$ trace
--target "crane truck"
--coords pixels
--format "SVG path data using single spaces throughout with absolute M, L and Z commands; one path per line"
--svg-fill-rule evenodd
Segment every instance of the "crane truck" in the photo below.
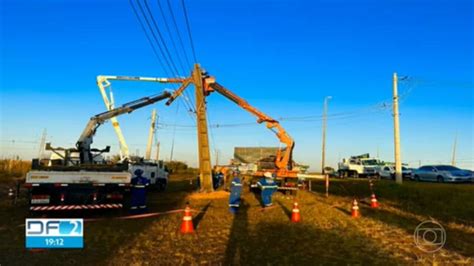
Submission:
M 275 175 L 279 190 L 294 191 L 298 189 L 298 171 L 293 168 L 294 164 L 292 158 L 295 142 L 277 120 L 267 115 L 251 105 L 246 101 L 221 85 L 216 82 L 215 78 L 211 76 L 197 65 L 190 77 L 183 80 L 180 88 L 176 90 L 166 103 L 166 105 L 170 105 L 176 98 L 180 96 L 187 87 L 192 83 L 197 87 L 202 87 L 204 95 L 208 96 L 213 92 L 217 92 L 236 104 L 248 112 L 257 117 L 257 124 L 265 123 L 266 127 L 272 131 L 277 137 L 280 142 L 286 147 L 279 149 L 274 159 L 271 167 L 259 170 L 252 175 L 250 187 L 255 187 L 257 179 L 262 177 L 266 171 Z M 196 80 L 196 77 L 202 77 L 202 80 Z M 196 86 L 196 82 L 202 83 Z M 200 74 L 196 74 L 198 70 Z
M 47 211 L 93 209 L 104 209 L 123 208 L 124 195 L 130 184 L 131 178 L 130 167 L 127 160 L 116 163 L 108 162 L 103 158 L 102 154 L 110 151 L 110 145 L 103 149 L 92 148 L 93 138 L 99 126 L 111 119 L 126 113 L 130 113 L 138 109 L 168 98 L 172 95 L 168 92 L 164 92 L 158 95 L 142 98 L 125 104 L 120 107 L 95 115 L 89 121 L 73 148 L 52 147 L 50 143 L 46 143 L 46 150 L 50 150 L 54 156 L 49 160 L 32 159 L 32 170 L 26 174 L 25 186 L 28 190 L 29 197 L 30 211 Z

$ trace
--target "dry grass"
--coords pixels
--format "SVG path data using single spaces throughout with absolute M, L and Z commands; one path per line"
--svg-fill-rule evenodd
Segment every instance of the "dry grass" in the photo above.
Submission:
M 227 192 L 201 194 L 191 193 L 195 189 L 189 184 L 188 177 L 174 178 L 167 193 L 151 193 L 149 201 L 150 211 L 156 212 L 182 208 L 188 200 L 195 211 L 193 219 L 197 232 L 192 235 L 181 235 L 178 230 L 182 217 L 181 213 L 167 214 L 144 219 L 130 220 L 115 220 L 111 218 L 117 213 L 106 213 L 106 220 L 85 223 L 85 248 L 81 250 L 51 250 L 40 253 L 33 253 L 24 249 L 24 228 L 17 226 L 25 221 L 26 211 L 17 207 L 2 206 L 0 232 L 3 239 L 0 243 L 0 264 L 106 264 L 112 265 L 171 264 L 250 265 L 273 264 L 281 265 L 354 264 L 366 265 L 379 264 L 391 265 L 410 264 L 431 264 L 435 262 L 441 265 L 463 264 L 471 266 L 474 262 L 474 238 L 472 225 L 454 218 L 449 219 L 449 213 L 441 214 L 443 224 L 447 230 L 448 242 L 443 250 L 433 255 L 421 252 L 415 246 L 413 240 L 413 230 L 419 222 L 429 217 L 429 211 L 418 212 L 416 208 L 404 209 L 405 203 L 380 195 L 382 207 L 374 211 L 362 203 L 362 219 L 353 220 L 348 213 L 350 209 L 350 201 L 354 195 L 334 192 L 329 198 L 303 191 L 298 193 L 297 199 L 301 207 L 302 222 L 298 224 L 289 223 L 289 214 L 294 199 L 280 194 L 275 195 L 275 207 L 262 211 L 258 198 L 253 194 L 245 191 L 241 208 L 237 215 L 230 214 L 227 205 Z M 471 203 L 474 186 L 466 186 L 471 192 Z M 351 181 L 343 181 L 350 189 Z M 421 184 L 420 187 L 429 187 L 431 184 Z M 314 189 L 319 192 L 319 186 L 315 184 Z M 357 185 L 351 186 L 358 192 Z M 365 198 L 367 193 L 360 192 Z M 98 217 L 105 215 L 88 215 Z
M 0 160 L 0 182 L 8 182 L 15 178 L 24 178 L 26 174 L 31 168 L 31 163 L 30 161 L 26 161 L 9 159 L 4 159 Z

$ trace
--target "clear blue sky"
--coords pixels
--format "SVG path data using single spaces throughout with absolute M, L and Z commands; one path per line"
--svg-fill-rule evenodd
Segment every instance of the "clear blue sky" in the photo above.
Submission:
M 393 71 L 412 77 L 411 81 L 400 84 L 400 94 L 406 95 L 400 106 L 403 161 L 412 165 L 450 162 L 454 136 L 458 136 L 458 165 L 474 169 L 473 122 L 473 5 L 471 0 L 445 1 L 394 0 L 382 1 L 250 1 L 187 0 L 187 4 L 198 61 L 221 83 L 263 111 L 276 118 L 321 115 L 324 96 L 330 95 L 329 114 L 355 112 L 352 117 L 328 119 L 327 160 L 333 167 L 341 157 L 369 152 L 388 161 L 393 161 L 393 123 L 390 111 L 374 107 L 378 102 L 390 102 Z M 98 74 L 122 75 L 165 76 L 157 61 L 127 1 L 33 1 L 3 0 L 1 4 L 1 77 L 1 156 L 20 155 L 23 159 L 37 155 L 39 138 L 44 127 L 48 132 L 48 140 L 57 146 L 72 146 L 91 115 L 106 110 L 94 81 Z M 176 105 L 169 107 L 160 102 L 156 106 L 163 124 L 178 124 L 175 136 L 171 126 L 162 125 L 158 132 L 162 158 L 169 158 L 173 135 L 175 140 L 174 158 L 196 165 L 197 153 L 195 130 L 187 126 L 194 123 L 181 105 L 176 115 Z M 219 151 L 221 162 L 231 159 L 234 146 L 276 146 L 279 142 L 262 126 L 243 126 L 214 128 L 212 142 Z M 309 164 L 317 171 L 320 167 L 321 141 L 321 120 L 281 122 L 296 142 L 295 159 L 299 162 Z M 132 152 L 145 150 L 151 106 L 119 119 Z M 215 94 L 208 98 L 210 124 L 231 124 L 253 122 L 254 118 L 219 95 Z M 117 82 L 113 84 L 117 104 L 162 91 L 165 85 Z M 98 130 L 95 146 L 112 145 L 113 151 L 118 153 L 116 136 L 109 123 Z M 179 1 L 171 0 L 184 36 L 185 30 Z M 150 1 L 157 17 L 156 1 Z

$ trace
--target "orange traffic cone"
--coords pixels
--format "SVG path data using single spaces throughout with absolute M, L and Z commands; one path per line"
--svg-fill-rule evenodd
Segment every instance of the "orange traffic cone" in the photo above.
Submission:
M 192 220 L 191 209 L 190 210 L 188 203 L 184 211 L 184 215 L 181 226 L 181 233 L 183 234 L 192 233 L 194 232 L 194 228 Z
M 356 199 L 354 199 L 352 203 L 352 209 L 351 216 L 354 218 L 359 218 L 360 216 L 359 208 L 358 203 Z
M 300 211 L 298 207 L 298 203 L 296 202 L 295 201 L 293 207 L 292 211 L 291 222 L 296 223 L 300 222 L 301 218 L 300 213 Z
M 379 204 L 376 197 L 374 193 L 372 193 L 371 198 L 371 205 L 370 203 L 371 208 L 378 208 L 379 206 Z

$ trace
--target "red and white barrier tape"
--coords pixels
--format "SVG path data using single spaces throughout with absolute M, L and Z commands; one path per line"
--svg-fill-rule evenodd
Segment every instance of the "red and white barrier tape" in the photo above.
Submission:
M 90 210 L 95 209 L 114 209 L 121 208 L 124 206 L 121 204 L 94 204 L 90 205 L 63 205 L 43 206 L 31 206 L 30 209 L 32 211 L 48 211 L 67 210 L 82 210 L 86 209 Z
M 96 218 L 84 219 L 84 221 L 89 222 L 94 221 L 98 221 L 110 219 L 115 219 L 122 220 L 133 219 L 146 218 L 151 217 L 168 214 L 179 213 L 184 212 L 185 209 L 175 209 L 177 210 L 173 210 L 162 212 L 157 212 L 140 214 L 125 216 L 109 218 Z M 203 211 L 195 210 L 191 209 L 190 211 L 194 213 L 200 213 Z

